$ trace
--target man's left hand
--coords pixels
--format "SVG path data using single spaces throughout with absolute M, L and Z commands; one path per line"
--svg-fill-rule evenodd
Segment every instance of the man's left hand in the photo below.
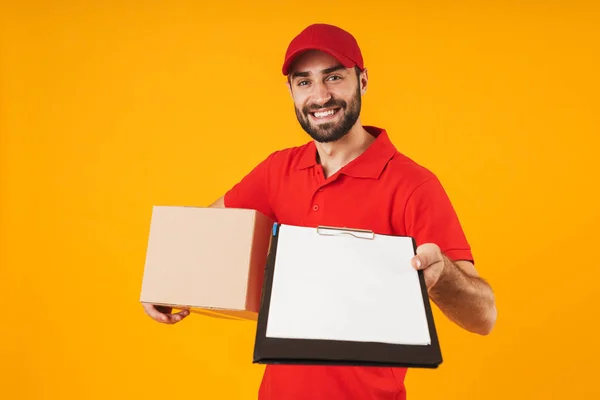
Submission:
M 416 251 L 416 254 L 411 261 L 414 268 L 418 270 L 423 270 L 426 285 L 428 290 L 432 288 L 438 281 L 443 272 L 444 272 L 445 260 L 438 245 L 431 243 L 426 243 L 419 246 Z

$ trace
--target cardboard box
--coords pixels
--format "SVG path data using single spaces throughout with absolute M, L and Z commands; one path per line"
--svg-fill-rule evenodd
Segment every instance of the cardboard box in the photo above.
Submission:
M 188 308 L 193 312 L 228 318 L 239 318 L 256 320 L 260 305 L 264 274 L 274 221 L 257 211 L 245 209 L 168 206 L 153 206 L 140 301 L 150 303 L 169 306 L 178 309 Z

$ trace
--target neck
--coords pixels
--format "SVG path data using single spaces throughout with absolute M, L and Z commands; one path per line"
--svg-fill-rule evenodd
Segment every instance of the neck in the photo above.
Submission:
M 346 165 L 363 153 L 375 139 L 372 135 L 367 132 L 362 126 L 358 120 L 357 122 L 345 136 L 336 142 L 324 143 L 315 142 L 320 162 L 322 166 L 326 178 L 334 174 Z

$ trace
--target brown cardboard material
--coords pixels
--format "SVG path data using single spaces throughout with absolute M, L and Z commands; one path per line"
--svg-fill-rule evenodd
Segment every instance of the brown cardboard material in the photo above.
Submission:
M 153 206 L 140 299 L 141 302 L 170 306 L 177 309 L 188 309 L 196 313 L 224 318 L 256 320 L 260 305 L 264 274 L 274 221 L 257 211 L 245 209 L 172 206 Z

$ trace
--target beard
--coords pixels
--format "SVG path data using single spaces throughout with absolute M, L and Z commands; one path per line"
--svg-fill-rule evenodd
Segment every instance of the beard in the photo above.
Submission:
M 334 142 L 344 137 L 355 124 L 359 117 L 361 109 L 361 96 L 360 89 L 358 86 L 355 94 L 348 104 L 345 100 L 339 100 L 332 98 L 326 103 L 322 105 L 314 104 L 304 106 L 301 111 L 295 106 L 296 116 L 302 128 L 316 141 L 321 143 Z M 338 113 L 344 111 L 342 119 L 336 122 L 323 123 L 318 125 L 311 123 L 309 113 L 317 111 L 324 108 L 339 108 Z

